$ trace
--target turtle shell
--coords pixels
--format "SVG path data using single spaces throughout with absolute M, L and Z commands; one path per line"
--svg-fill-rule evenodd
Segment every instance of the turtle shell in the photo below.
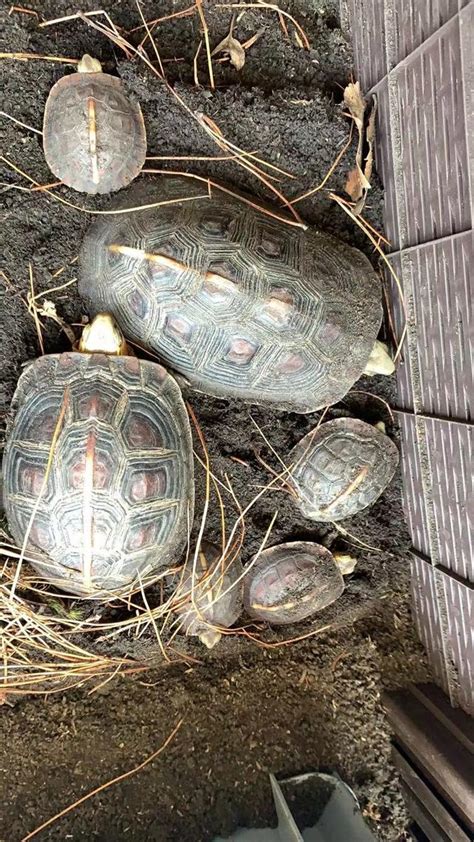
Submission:
M 195 389 L 215 396 L 243 398 L 255 403 L 272 403 L 279 408 L 306 413 L 341 399 L 363 372 L 381 323 L 380 282 L 365 255 L 324 233 L 292 227 L 250 207 L 247 203 L 215 189 L 210 198 L 205 190 L 186 178 L 163 178 L 135 186 L 119 204 L 128 207 L 161 201 L 173 203 L 126 214 L 98 217 L 87 232 L 81 251 L 79 290 L 93 312 L 104 310 L 112 313 L 128 337 L 151 350 L 189 381 Z
M 83 595 L 117 591 L 139 580 L 145 584 L 154 574 L 174 563 L 187 539 L 187 524 L 193 521 L 193 464 L 191 435 L 187 414 L 177 383 L 160 365 L 130 357 L 113 357 L 100 354 L 66 353 L 39 358 L 21 376 L 14 396 L 4 457 L 4 504 L 12 536 L 20 547 L 28 533 L 28 551 L 36 560 L 32 563 L 42 576 L 67 592 Z
M 208 639 L 214 642 L 208 632 L 218 631 L 219 627 L 228 628 L 234 624 L 241 614 L 242 608 L 242 567 L 239 559 L 223 559 L 221 550 L 213 544 L 202 541 L 195 565 L 194 558 L 190 558 L 183 573 L 178 576 L 179 580 L 172 601 L 177 604 L 176 611 L 180 618 L 180 631 L 190 636 L 198 636 L 209 646 Z
M 344 589 L 343 579 L 331 553 L 323 546 L 310 542 L 292 542 L 271 547 L 261 553 L 244 579 L 244 605 L 247 612 L 251 617 L 273 624 L 286 624 L 300 621 L 323 609 L 340 597 Z
M 357 419 L 341 418 L 326 423 L 307 434 L 289 454 L 288 461 L 292 466 L 290 479 L 298 495 L 298 505 L 305 516 L 316 521 L 337 521 L 351 516 L 373 504 L 383 492 L 391 480 L 397 467 L 399 459 L 398 449 L 389 438 L 375 427 Z
M 120 189 L 130 183 L 142 169 L 146 154 L 146 133 L 140 106 L 127 98 L 119 79 L 103 72 L 78 72 L 61 78 L 51 89 L 44 112 L 43 139 L 45 158 L 52 172 L 68 186 L 88 194 L 106 193 Z

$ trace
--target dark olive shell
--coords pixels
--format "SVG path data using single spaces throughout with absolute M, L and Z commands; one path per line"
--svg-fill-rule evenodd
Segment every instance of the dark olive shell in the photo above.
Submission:
M 130 183 L 142 169 L 146 155 L 146 133 L 140 106 L 128 99 L 118 78 L 101 72 L 81 72 L 63 77 L 52 88 L 45 106 L 43 132 L 44 154 L 49 167 L 56 177 L 75 190 L 92 194 L 116 191 Z
M 315 543 L 307 542 L 292 542 L 267 548 L 260 554 L 249 571 L 244 577 L 244 605 L 247 612 L 253 618 L 266 621 L 271 624 L 287 624 L 301 621 L 326 607 L 340 597 L 344 589 L 343 578 L 329 550 Z
M 255 403 L 271 403 L 280 408 L 305 413 L 340 400 L 365 369 L 381 322 L 380 282 L 365 255 L 331 236 L 312 229 L 305 231 L 283 223 L 214 188 L 209 198 L 205 186 L 183 178 L 165 177 L 134 186 L 116 207 L 133 207 L 154 202 L 175 202 L 137 212 L 100 217 L 90 227 L 81 249 L 79 290 L 93 312 L 110 311 L 129 338 L 156 353 L 166 364 L 185 377 L 195 389 L 215 396 L 243 398 Z
M 130 357 L 112 357 L 100 354 L 67 353 L 39 358 L 22 374 L 14 396 L 3 465 L 5 508 L 12 537 L 20 547 L 28 533 L 28 550 L 39 560 L 33 564 L 42 576 L 67 592 L 85 594 L 120 590 L 141 579 L 144 584 L 156 573 L 176 564 L 187 537 L 188 524 L 193 520 L 193 463 L 191 435 L 187 413 L 177 383 L 160 365 Z
M 399 462 L 399 454 L 396 446 L 387 436 L 375 427 L 357 419 L 341 418 L 325 423 L 305 436 L 289 454 L 288 463 L 291 467 L 290 479 L 298 495 L 298 505 L 305 516 L 316 521 L 337 521 L 351 516 L 373 504 L 383 492 L 391 480 Z

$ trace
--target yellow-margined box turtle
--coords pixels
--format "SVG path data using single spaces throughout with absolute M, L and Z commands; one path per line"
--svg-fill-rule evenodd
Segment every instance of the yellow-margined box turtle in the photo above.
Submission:
M 86 54 L 78 65 L 78 72 L 63 77 L 52 87 L 45 107 L 43 129 L 43 139 L 45 158 L 52 172 L 68 186 L 88 194 L 106 193 L 120 189 L 130 183 L 142 169 L 146 154 L 146 135 L 142 113 L 139 105 L 129 100 L 119 79 L 113 76 L 102 72 L 100 63 Z
M 325 423 L 307 434 L 290 453 L 287 459 L 290 469 L 289 480 L 295 488 L 299 507 L 305 516 L 316 521 L 337 521 L 351 516 L 373 504 L 389 484 L 397 467 L 399 459 L 398 449 L 385 433 L 376 427 L 357 419 L 349 418 L 339 418 Z
M 243 398 L 256 403 L 271 403 L 279 408 L 306 413 L 341 399 L 367 367 L 381 322 L 380 281 L 364 254 L 331 236 L 312 229 L 306 231 L 289 226 L 216 189 L 209 198 L 204 187 L 184 178 L 163 178 L 135 186 L 114 207 L 133 207 L 159 201 L 176 202 L 135 212 L 99 217 L 90 227 L 81 249 L 80 292 L 94 313 L 106 309 L 113 314 L 128 337 L 156 353 L 168 365 L 185 377 L 195 389 L 215 396 Z
M 301 621 L 327 606 L 339 598 L 345 588 L 342 574 L 335 559 L 329 550 L 322 546 L 311 542 L 291 542 L 268 548 L 250 562 L 251 568 L 244 578 L 244 605 L 247 612 L 253 618 L 266 621 L 271 624 L 287 624 Z
M 28 535 L 27 548 L 40 575 L 67 592 L 84 595 L 118 591 L 149 579 L 177 562 L 192 522 L 194 497 L 192 443 L 188 417 L 177 382 L 159 365 L 130 356 L 114 356 L 123 340 L 121 333 L 110 334 L 108 316 L 98 316 L 83 337 L 85 351 L 43 356 L 31 364 L 21 376 L 13 400 L 3 464 L 5 508 L 11 533 L 20 548 Z

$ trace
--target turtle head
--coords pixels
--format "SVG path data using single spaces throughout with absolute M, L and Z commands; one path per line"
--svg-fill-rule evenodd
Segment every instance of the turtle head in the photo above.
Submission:
M 378 374 L 391 375 L 395 370 L 395 365 L 389 353 L 386 345 L 378 340 L 376 340 L 372 349 L 363 374 L 371 376 Z
M 85 54 L 79 62 L 77 68 L 78 72 L 85 73 L 93 73 L 102 72 L 102 68 L 100 62 L 96 59 L 87 54 Z
M 111 315 L 107 313 L 98 313 L 90 323 L 85 326 L 79 344 L 79 351 L 85 353 L 103 353 L 111 355 L 123 355 L 127 354 L 127 346 L 123 334 L 115 321 Z

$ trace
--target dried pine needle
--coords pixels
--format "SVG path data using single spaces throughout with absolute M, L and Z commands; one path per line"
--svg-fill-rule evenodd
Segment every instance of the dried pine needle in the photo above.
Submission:
M 196 6 L 200 18 L 206 51 L 209 79 L 211 89 L 214 90 L 215 86 L 212 63 L 210 41 L 209 36 L 209 32 L 202 4 L 202 0 L 196 0 Z
M 38 60 L 44 60 L 59 63 L 77 65 L 80 60 L 74 58 L 59 56 L 55 56 L 39 54 L 18 52 L 0 52 L 0 59 L 8 59 L 21 61 Z
M 39 833 L 52 825 L 56 821 L 72 811 L 89 799 L 113 785 L 134 775 L 145 767 L 161 754 L 168 746 L 179 730 L 183 723 L 184 719 L 180 719 L 162 745 L 138 765 L 127 771 L 102 784 L 84 795 L 73 803 L 56 814 L 29 833 L 20 842 L 27 842 Z

